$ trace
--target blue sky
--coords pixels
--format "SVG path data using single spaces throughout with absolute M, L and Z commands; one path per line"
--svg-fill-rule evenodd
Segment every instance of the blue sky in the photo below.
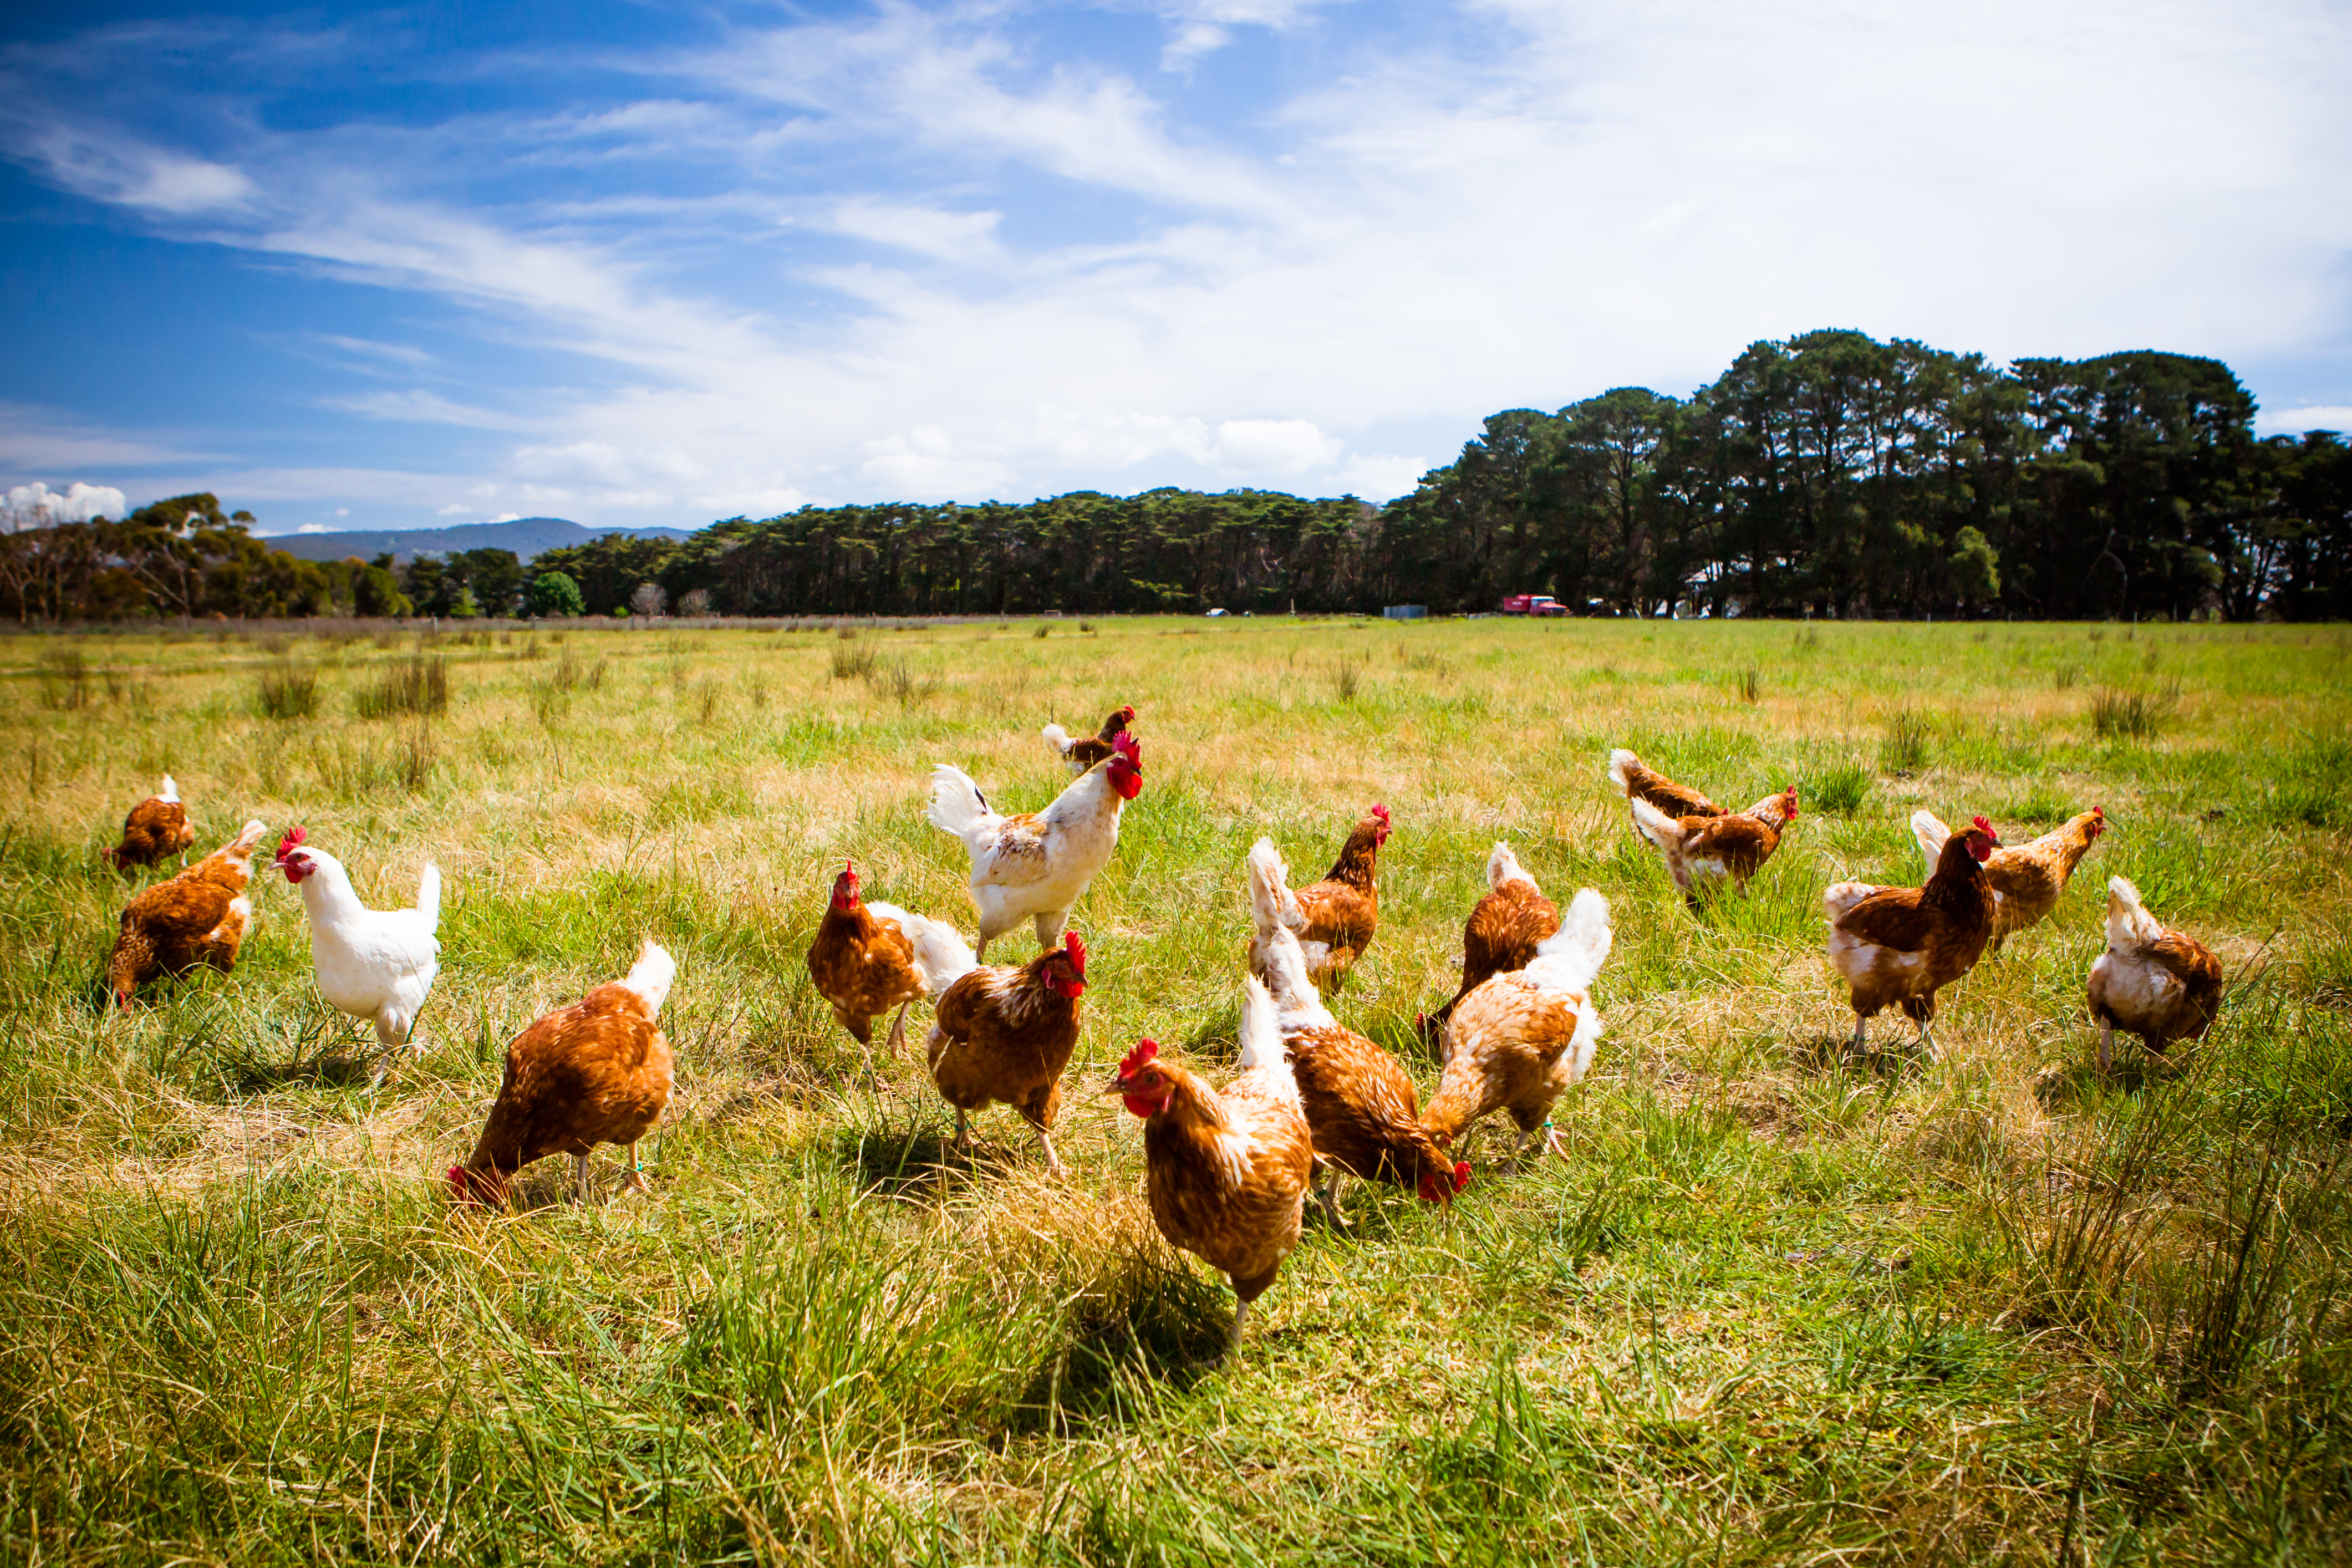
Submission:
M 2342 4 L 1806 3 L 1382 4 L 1378 0 L 1106 0 L 1094 4 L 686 5 L 590 3 L 533 8 L 16 5 L 0 29 L 0 314 L 16 375 L 0 394 L 0 483 L 140 501 L 205 488 L 277 532 L 555 514 L 598 525 L 683 525 L 835 501 L 1000 498 L 1175 484 L 1394 496 L 1507 405 L 1553 406 L 1623 384 L 1686 395 L 1754 340 L 1835 324 L 2007 357 L 2155 347 L 2226 358 L 2262 400 L 2264 430 L 2352 424 L 2352 10 Z

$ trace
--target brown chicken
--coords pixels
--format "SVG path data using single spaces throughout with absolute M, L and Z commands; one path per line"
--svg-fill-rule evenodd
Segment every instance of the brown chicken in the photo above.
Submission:
M 1991 947 L 1998 953 L 2006 936 L 2039 922 L 2054 910 L 2079 862 L 2105 828 L 2103 808 L 2095 805 L 2050 833 L 2023 844 L 1999 848 L 1984 867 L 1995 898 L 1996 914 Z M 1924 808 L 1913 814 L 1909 824 L 1928 866 L 1936 865 L 1951 829 Z
M 179 855 L 184 867 L 186 851 L 192 847 L 195 836 L 172 776 L 165 774 L 157 794 L 134 805 L 125 818 L 120 845 L 101 854 L 120 872 L 136 866 L 152 865 L 171 855 Z
M 1641 800 L 1672 817 L 1708 817 L 1728 814 L 1703 795 L 1647 768 L 1632 751 L 1620 748 L 1610 752 L 1609 777 L 1630 801 Z
M 1559 930 L 1560 919 L 1558 909 L 1520 866 L 1507 843 L 1496 842 L 1491 852 L 1486 872 L 1491 891 L 1477 902 L 1465 926 L 1463 975 L 1454 997 L 1434 1013 L 1417 1020 L 1424 1035 L 1439 1034 L 1463 999 L 1492 975 L 1523 968 L 1534 958 L 1538 944 Z
M 592 1150 L 600 1143 L 626 1145 L 629 1160 L 627 1184 L 638 1191 L 649 1190 L 636 1157 L 636 1143 L 661 1116 L 672 1089 L 673 1053 L 656 1020 L 677 973 L 672 956 L 648 937 L 626 979 L 593 989 L 581 1002 L 542 1016 L 509 1043 L 500 1089 L 469 1160 L 446 1173 L 454 1201 L 505 1205 L 513 1177 L 522 1167 L 551 1153 L 573 1157 L 575 1196 L 586 1202 Z
M 1613 941 L 1607 902 L 1597 891 L 1586 888 L 1572 900 L 1566 923 L 1542 942 L 1528 965 L 1493 975 L 1463 998 L 1451 1021 L 1442 1049 L 1444 1064 L 1438 1088 L 1421 1121 L 1442 1151 L 1467 1150 L 1469 1131 L 1494 1110 L 1507 1110 L 1519 1132 L 1506 1169 L 1514 1169 L 1528 1140 L 1540 1132 L 1549 1152 L 1568 1160 L 1550 1119 L 1556 1100 L 1588 1072 L 1601 1027 L 1589 991 Z
M 106 984 L 121 1009 L 128 1012 L 135 987 L 159 976 L 178 974 L 203 963 L 225 973 L 233 972 L 241 942 L 252 921 L 252 903 L 247 895 L 252 855 L 267 830 L 262 821 L 248 821 L 235 839 L 189 868 L 139 892 L 121 912 L 118 937 L 106 965 Z
M 1194 1254 L 1228 1276 L 1238 1300 L 1232 1338 L 1238 1342 L 1252 1302 L 1271 1286 L 1301 1235 L 1304 1196 L 1315 1162 L 1311 1136 L 1266 991 L 1249 979 L 1241 1038 L 1240 1073 L 1220 1092 L 1184 1069 L 1157 1060 L 1157 1043 L 1144 1039 L 1125 1058 L 1105 1093 L 1120 1095 L 1129 1111 L 1143 1119 L 1148 1198 L 1158 1229 L 1171 1245 Z
M 1868 1019 L 1888 1005 L 1896 1005 L 1918 1025 L 1921 1042 L 1935 1053 L 1931 1028 L 1937 990 L 1968 973 L 1982 953 L 1991 933 L 1994 917 L 1993 894 L 1982 866 L 2000 844 L 1990 824 L 1979 815 L 1971 827 L 1948 838 L 1927 884 L 1919 889 L 1881 888 L 1857 882 L 1835 883 L 1823 896 L 1830 921 L 1828 956 L 1848 984 L 1856 1020 L 1853 1046 L 1863 1047 Z
M 1277 927 L 1269 944 L 1266 983 L 1313 1141 L 1315 1155 L 1327 1173 L 1318 1198 L 1334 1226 L 1347 1227 L 1337 1199 L 1342 1175 L 1412 1187 L 1427 1203 L 1447 1202 L 1469 1182 L 1470 1167 L 1448 1158 L 1421 1122 L 1417 1091 L 1412 1079 L 1396 1058 L 1371 1040 L 1337 1025 L 1308 978 L 1298 942 L 1287 928 Z
M 2225 987 L 2222 967 L 2213 953 L 2191 937 L 2162 926 L 2143 906 L 2137 886 L 2119 875 L 2110 879 L 2105 925 L 2107 946 L 2090 970 L 2087 986 L 2089 1006 L 2101 1029 L 2097 1060 L 2103 1072 L 2112 1066 L 2112 1038 L 2116 1029 L 2138 1036 L 2147 1048 L 2161 1056 L 2174 1040 L 2200 1040 L 2217 1018 Z
M 1074 775 L 1081 774 L 1097 763 L 1109 759 L 1114 753 L 1113 745 L 1116 736 L 1125 731 L 1137 714 L 1130 704 L 1111 712 L 1096 736 L 1074 738 L 1058 723 L 1048 723 L 1040 733 L 1055 753 L 1068 764 Z
M 872 1020 L 895 1006 L 898 1010 L 886 1045 L 893 1057 L 902 1052 L 906 1010 L 912 1001 L 931 995 L 973 965 L 971 952 L 950 923 L 915 915 L 890 904 L 862 902 L 855 865 L 847 862 L 834 884 L 830 905 L 805 958 L 815 990 L 829 1003 L 837 1019 L 863 1048 L 870 1045 Z
M 1792 784 L 1741 812 L 1674 817 L 1636 795 L 1628 803 L 1638 831 L 1659 850 L 1679 889 L 1695 909 L 1707 891 L 1727 880 L 1740 891 L 1777 848 L 1786 829 L 1799 814 L 1797 787 Z
M 1297 936 L 1315 985 L 1337 992 L 1376 933 L 1380 913 L 1376 877 L 1379 853 L 1391 834 L 1390 813 L 1377 803 L 1355 826 L 1327 878 L 1294 892 L 1286 887 L 1288 869 L 1269 839 L 1260 838 L 1248 857 L 1254 901 L 1257 914 L 1256 934 L 1250 950 L 1251 973 L 1266 981 L 1265 948 L 1274 925 L 1285 926 Z
M 955 1146 L 960 1152 L 971 1150 L 968 1114 L 995 1101 L 1010 1104 L 1037 1130 L 1050 1173 L 1059 1174 L 1063 1169 L 1049 1137 L 1061 1103 L 1060 1082 L 1079 1036 L 1087 956 L 1085 944 L 1076 932 L 1067 932 L 1063 946 L 1047 951 L 1024 967 L 973 965 L 951 979 L 939 996 L 926 1053 L 933 1080 L 956 1112 Z

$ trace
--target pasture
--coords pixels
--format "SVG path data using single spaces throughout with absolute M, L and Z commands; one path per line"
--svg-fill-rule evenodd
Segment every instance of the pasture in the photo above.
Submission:
M 0 1064 L 0 1560 L 66 1563 L 874 1562 L 1108 1563 L 2319 1562 L 2352 1555 L 2352 1207 L 2342 1162 L 2352 1130 L 2352 636 L 2336 627 L 1054 619 L 887 631 L 698 629 L 16 637 L 1 643 Z M 1372 801 L 1391 806 L 1381 932 L 1333 1010 L 1436 1081 L 1412 1020 L 1452 994 L 1462 926 L 1499 837 L 1558 900 L 1590 884 L 1611 899 L 1617 942 L 1594 991 L 1607 1026 L 1592 1076 L 1560 1105 L 1571 1160 L 1499 1175 L 1484 1134 L 1475 1184 L 1448 1210 L 1353 1184 L 1349 1235 L 1317 1220 L 1229 1357 L 1224 1281 L 1159 1241 L 1141 1197 L 1139 1124 L 1092 1090 L 1139 1035 L 1222 1079 L 1238 1022 L 1248 844 L 1270 832 L 1305 882 Z M 866 1079 L 801 966 L 833 873 L 854 856 L 869 895 L 972 926 L 962 850 L 921 816 L 929 764 L 955 761 L 1004 809 L 1034 809 L 1068 781 L 1035 733 L 1051 718 L 1079 732 L 1132 701 L 1147 782 L 1074 925 L 1093 950 L 1055 1182 L 1011 1111 L 982 1114 L 975 1162 L 942 1161 L 950 1116 L 914 1059 Z M 168 769 L 209 852 L 252 816 L 341 856 L 372 904 L 407 901 L 428 853 L 446 873 L 442 977 L 423 1018 L 429 1048 L 375 1080 L 352 1026 L 317 997 L 299 897 L 256 863 L 257 925 L 236 972 L 150 988 L 129 1018 L 105 1010 L 96 976 L 129 889 L 97 856 Z M 567 1204 L 561 1159 L 526 1172 L 511 1216 L 455 1217 L 436 1176 L 469 1147 L 513 1032 L 624 970 L 646 931 L 676 953 L 677 1094 L 644 1154 L 653 1194 L 623 1194 L 610 1149 L 591 1205 Z M 1820 890 L 1836 878 L 1919 881 L 1908 812 L 1990 816 L 2015 843 L 2096 802 L 2111 820 L 2056 912 L 1943 995 L 1935 1062 L 1891 1014 L 1849 1055 L 1851 1016 L 1822 956 Z M 2094 1073 L 2083 989 L 2115 872 L 2230 967 L 2223 1020 L 2186 1065 Z M 1738 807 L 1796 781 L 1805 814 L 1748 895 L 1688 911 L 1603 776 L 1613 744 Z

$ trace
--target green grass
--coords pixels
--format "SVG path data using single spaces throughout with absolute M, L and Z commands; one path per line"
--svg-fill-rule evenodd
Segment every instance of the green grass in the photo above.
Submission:
M 2343 1151 L 2352 1122 L 2352 891 L 2342 876 L 2352 641 L 2340 628 L 1112 620 L 911 629 L 471 632 L 436 638 L 128 634 L 0 642 L 10 804 L 0 854 L 0 1560 L 52 1562 L 1813 1563 L 2340 1562 L 2352 1531 L 2352 1366 Z M 1559 1115 L 1572 1161 L 1479 1178 L 1449 1212 L 1358 1187 L 1348 1236 L 1314 1222 L 1234 1356 L 1219 1358 L 1231 1293 L 1151 1229 L 1133 1119 L 1086 1093 L 1139 1035 L 1214 1076 L 1231 1064 L 1245 923 L 1242 856 L 1262 832 L 1311 877 L 1372 800 L 1391 808 L 1381 933 L 1335 1010 L 1435 1081 L 1412 1017 L 1451 994 L 1461 925 L 1500 837 L 1556 898 L 1595 885 L 1615 911 L 1599 1063 Z M 1078 916 L 1092 980 L 1051 1183 L 1010 1112 L 982 1115 L 977 1163 L 941 1163 L 950 1116 L 911 1061 L 870 1088 L 802 967 L 833 870 L 855 856 L 870 895 L 970 922 L 961 850 L 921 820 L 929 764 L 956 761 L 1005 809 L 1040 806 L 1067 780 L 1035 731 L 1135 702 L 1148 784 Z M 348 1068 L 357 1035 L 316 995 L 299 900 L 267 876 L 239 970 L 154 989 L 130 1019 L 108 1015 L 92 985 L 127 888 L 96 855 L 167 769 L 209 850 L 248 816 L 306 826 L 379 906 L 407 899 L 427 854 L 445 869 L 444 974 L 423 1020 L 429 1048 L 381 1084 Z M 511 1217 L 453 1217 L 434 1177 L 468 1147 L 515 1030 L 623 970 L 646 931 L 677 953 L 677 1092 L 645 1156 L 656 1192 L 569 1205 L 558 1161 L 525 1174 Z M 2097 803 L 2111 825 L 2056 912 L 1945 994 L 1937 1064 L 1884 1020 L 1859 1058 L 1821 948 L 1820 889 L 1833 879 L 1916 882 L 1914 808 L 2027 837 Z M 2094 1074 L 2082 987 L 2112 873 L 2220 952 L 2234 983 L 2221 1024 L 2184 1067 Z M 1798 782 L 1807 813 L 1748 893 L 1690 913 L 1604 781 L 1617 744 L 1735 805 Z M 2101 725 L 2097 704 L 2161 669 L 2160 723 Z M 307 711 L 257 698 L 290 665 L 316 682 Z

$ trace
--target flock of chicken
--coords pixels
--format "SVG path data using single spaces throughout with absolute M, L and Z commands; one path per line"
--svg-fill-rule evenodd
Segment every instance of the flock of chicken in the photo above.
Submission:
M 1139 1042 L 1102 1089 L 1143 1121 L 1149 1205 L 1162 1234 L 1229 1276 L 1239 1301 L 1234 1333 L 1298 1240 L 1309 1184 L 1334 1226 L 1347 1226 L 1336 1198 L 1343 1177 L 1409 1187 L 1430 1203 L 1449 1203 L 1470 1181 L 1470 1132 L 1497 1110 L 1516 1124 L 1507 1171 L 1535 1139 L 1565 1161 L 1551 1110 L 1590 1067 L 1601 1026 L 1590 992 L 1613 940 L 1607 900 L 1584 888 L 1561 915 L 1502 842 L 1488 856 L 1488 889 L 1465 922 L 1461 986 L 1422 1026 L 1437 1044 L 1441 1080 L 1425 1108 L 1402 1062 L 1337 1020 L 1322 997 L 1340 990 L 1379 927 L 1378 859 L 1392 826 L 1377 804 L 1356 825 L 1327 878 L 1296 890 L 1271 839 L 1260 838 L 1245 861 L 1252 917 L 1236 1075 L 1220 1089 Z M 1062 1170 L 1051 1136 L 1080 1028 L 1087 953 L 1069 912 L 1115 850 L 1122 810 L 1143 788 L 1142 751 L 1124 706 L 1091 738 L 1046 726 L 1045 740 L 1078 776 L 1042 812 L 1003 816 L 960 768 L 934 768 L 928 818 L 966 847 L 980 942 L 967 946 L 955 924 L 862 899 L 855 865 L 845 865 L 806 957 L 813 984 L 863 1049 L 894 1008 L 887 1048 L 900 1052 L 912 1003 L 935 1000 L 924 1056 L 933 1082 L 956 1112 L 955 1148 L 970 1150 L 970 1115 L 994 1102 L 1012 1106 L 1036 1130 L 1049 1172 Z M 1937 993 L 1969 972 L 1987 947 L 2047 916 L 2106 820 L 2095 806 L 2038 840 L 2006 847 L 1983 816 L 1956 834 L 1925 810 L 1910 823 L 1932 873 L 1917 889 L 1839 882 L 1826 891 L 1829 957 L 1850 988 L 1858 1047 L 1871 1016 L 1892 1005 L 1913 1019 L 1931 1053 Z M 500 1090 L 470 1158 L 446 1173 L 453 1199 L 502 1205 L 520 1169 L 548 1154 L 570 1153 L 583 1199 L 596 1144 L 625 1145 L 632 1185 L 645 1187 L 635 1148 L 667 1104 L 673 1060 L 656 1018 L 676 973 L 671 956 L 647 938 L 629 975 L 538 1020 L 509 1043 Z M 380 912 L 361 905 L 341 866 L 294 827 L 282 837 L 273 863 L 303 895 L 320 991 L 337 1009 L 373 1025 L 383 1048 L 422 1047 L 415 1021 L 437 971 L 438 870 L 426 866 L 415 908 Z M 2223 976 L 2211 952 L 2148 915 L 2131 882 L 2110 879 L 2105 949 L 2087 981 L 2105 1068 L 2118 1027 L 2156 1049 L 2205 1034 L 2219 1009 Z M 107 984 L 126 1011 L 138 984 L 202 963 L 229 971 L 253 913 L 245 888 L 266 825 L 255 820 L 214 855 L 138 894 L 122 911 Z M 1693 903 L 1753 878 L 1800 815 L 1794 785 L 1733 813 L 1619 750 L 1608 765 L 1635 823 Z M 194 836 L 171 778 L 132 810 L 110 859 L 121 870 L 188 851 Z M 1024 965 L 985 964 L 990 942 L 1032 921 L 1041 952 Z

